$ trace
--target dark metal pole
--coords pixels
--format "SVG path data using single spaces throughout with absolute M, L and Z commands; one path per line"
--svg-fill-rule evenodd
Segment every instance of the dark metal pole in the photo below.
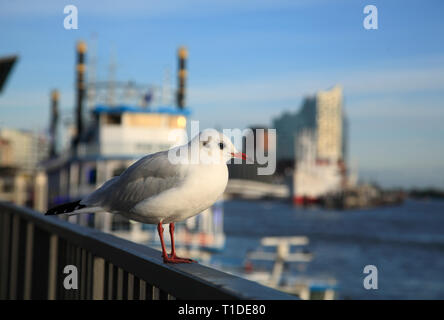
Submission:
M 77 76 L 76 85 L 77 89 L 76 104 L 76 135 L 74 139 L 74 147 L 77 147 L 80 140 L 81 135 L 83 131 L 83 103 L 86 91 L 85 84 L 85 73 L 86 69 L 85 60 L 85 55 L 87 48 L 86 43 L 80 40 L 77 45 L 77 59 L 76 72 Z
M 59 93 L 56 89 L 51 92 L 51 109 L 50 130 L 50 137 L 51 141 L 50 148 L 50 155 L 49 153 L 50 158 L 52 158 L 56 156 L 56 141 L 57 143 L 56 136 L 56 131 L 58 120 L 59 114 L 58 107 L 59 97 Z
M 185 105 L 186 80 L 186 61 L 188 54 L 187 49 L 184 47 L 180 47 L 178 51 L 178 61 L 179 65 L 178 76 L 178 83 L 177 100 L 177 104 L 180 109 L 184 109 Z

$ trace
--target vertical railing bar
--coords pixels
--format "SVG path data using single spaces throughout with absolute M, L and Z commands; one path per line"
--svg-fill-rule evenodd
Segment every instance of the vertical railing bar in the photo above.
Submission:
M 76 254 L 75 249 L 76 249 L 74 245 L 71 242 L 69 245 L 69 256 L 68 254 L 69 260 L 69 264 L 75 266 L 77 269 L 77 277 L 79 276 L 79 270 L 77 266 L 76 265 L 76 260 L 75 256 Z M 76 298 L 76 294 L 79 289 L 78 286 L 79 285 L 78 280 L 79 282 L 78 277 L 77 280 L 77 289 L 73 289 L 69 290 L 70 292 L 70 299 L 73 300 Z
M 122 300 L 123 298 L 123 268 L 122 270 L 119 266 L 117 273 L 117 300 Z
M 3 295 L 3 287 L 4 285 L 3 280 L 4 278 L 3 273 L 6 266 L 6 261 L 8 260 L 4 260 L 4 252 L 5 248 L 4 237 L 4 230 L 6 229 L 4 225 L 7 222 L 5 222 L 7 214 L 7 213 L 3 211 L 1 212 L 0 213 L 0 299 L 2 300 L 6 298 Z
M 129 300 L 133 300 L 134 292 L 134 275 L 130 273 L 128 273 L 128 288 L 127 299 Z
M 108 263 L 108 300 L 113 300 L 113 278 L 114 280 L 113 271 L 114 267 L 112 263 Z
M 63 276 L 64 260 L 64 244 L 65 240 L 62 238 L 57 237 L 57 259 L 56 270 L 57 270 L 55 274 L 56 280 L 56 288 L 57 288 L 55 293 L 57 301 L 58 300 L 62 300 L 64 296 Z
M 3 237 L 2 238 L 4 227 L 4 218 L 6 215 L 7 214 L 0 209 L 0 282 L 2 279 L 2 271 L 4 267 L 3 259 Z M 1 298 L 1 283 L 0 285 L 0 300 Z
M 79 273 L 79 270 L 81 270 L 81 253 L 82 255 L 81 247 L 77 246 L 76 245 L 75 252 L 75 263 Z M 77 291 L 76 289 L 75 296 L 76 300 L 80 300 L 81 299 L 81 295 L 80 294 L 81 288 L 79 287 Z M 80 282 L 79 285 L 81 285 Z M 79 274 L 78 275 L 79 277 Z
M 146 300 L 146 282 L 144 280 L 140 279 L 139 286 L 139 300 Z
M 160 300 L 160 295 L 159 288 L 155 287 L 156 286 L 152 286 L 152 300 Z
M 87 300 L 91 300 L 92 298 L 92 290 L 93 272 L 93 260 L 92 253 L 90 252 L 88 252 L 87 257 L 88 257 L 87 262 L 87 270 L 88 268 L 87 277 Z
M 80 291 L 81 299 L 84 300 L 86 299 L 86 261 L 87 259 L 86 254 L 86 250 L 82 248 L 81 262 L 80 273 L 81 282 L 80 283 Z
M 64 246 L 63 253 L 64 251 L 62 267 L 64 269 L 69 263 L 69 251 L 68 253 L 69 247 L 69 243 L 66 241 L 64 241 Z M 64 287 L 63 294 L 63 300 L 69 300 L 70 292 L 70 290 L 65 288 Z M 62 277 L 65 278 L 65 277 L 66 276 Z
M 128 279 L 129 281 L 128 272 L 124 270 L 123 269 L 123 273 L 122 290 L 122 300 L 127 300 L 128 298 Z
M 104 260 L 104 289 L 103 298 L 104 300 L 108 300 L 109 284 L 109 269 L 108 265 L 109 265 L 108 261 Z
M 58 236 L 54 234 L 53 233 L 50 237 L 49 246 L 50 246 L 49 251 L 49 260 L 48 283 L 48 299 L 51 300 L 55 300 L 56 298 L 57 282 L 57 272 L 58 250 Z
M 17 285 L 17 276 L 18 260 L 19 238 L 19 229 L 20 219 L 18 215 L 13 215 L 12 235 L 11 244 L 11 250 L 10 273 L 10 282 L 9 299 L 14 300 L 16 299 Z
M 140 290 L 140 280 L 137 276 L 133 276 L 133 299 L 135 300 L 139 300 Z
M 63 266 L 64 267 L 68 266 L 66 265 L 71 265 L 70 256 L 71 258 L 71 247 L 70 243 L 66 242 L 65 257 L 65 262 Z M 72 298 L 73 289 L 66 289 L 65 287 L 65 299 L 67 300 L 71 300 Z M 67 275 L 67 274 L 63 277 L 65 278 Z
M 25 301 L 31 299 L 32 277 L 33 255 L 33 246 L 34 228 L 34 224 L 28 221 L 26 228 L 26 239 L 25 266 L 24 289 L 24 295 L 23 297 Z
M 118 271 L 118 267 L 115 265 L 113 265 L 113 286 L 112 299 L 115 300 L 117 299 L 117 295 Z
M 146 283 L 146 300 L 154 300 L 154 286 L 148 283 Z
M 75 266 L 77 269 L 77 277 L 78 275 L 78 267 L 76 257 L 77 249 L 76 245 L 75 245 L 71 243 L 70 246 L 71 246 L 70 253 L 70 264 Z M 70 290 L 73 292 L 71 292 L 72 296 L 71 299 L 75 300 L 79 299 L 77 298 L 79 289 L 78 287 L 74 290 Z M 78 286 L 78 277 L 77 279 L 77 286 Z
M 66 298 L 66 292 L 67 294 L 64 284 L 64 276 L 65 274 L 63 272 L 66 265 L 66 256 L 67 252 L 66 251 L 67 242 L 64 238 L 63 241 L 60 243 L 59 244 L 61 254 L 60 257 L 60 266 L 63 277 L 62 275 L 61 280 L 63 281 L 60 281 L 60 299 L 65 300 Z
M 5 300 L 8 294 L 8 286 L 9 264 L 6 262 L 9 261 L 10 243 L 10 234 L 11 214 L 7 213 L 2 213 L 3 220 L 2 231 L 2 235 L 1 233 L 2 238 L 1 245 L 2 243 L 1 256 L 1 261 L 4 261 L 1 265 L 0 286 L 0 299 Z
M 24 296 L 25 281 L 26 267 L 26 250 L 28 225 L 28 221 L 26 218 L 19 216 L 18 248 L 17 252 L 18 252 L 17 266 L 16 275 L 16 283 L 15 287 L 16 287 L 15 299 L 19 299 L 23 300 Z
M 94 257 L 93 260 L 93 300 L 103 300 L 104 298 L 104 291 L 105 271 L 104 273 L 105 266 L 105 262 L 103 258 L 98 257 Z

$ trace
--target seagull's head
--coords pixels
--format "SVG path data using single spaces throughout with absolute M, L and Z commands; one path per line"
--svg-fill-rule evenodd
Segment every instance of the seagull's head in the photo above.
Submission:
M 246 159 L 246 155 L 238 151 L 228 137 L 214 129 L 206 129 L 198 134 L 192 141 L 192 145 L 198 145 L 200 156 L 200 162 L 206 162 L 204 161 L 215 163 L 225 163 L 229 161 L 233 158 L 237 158 Z

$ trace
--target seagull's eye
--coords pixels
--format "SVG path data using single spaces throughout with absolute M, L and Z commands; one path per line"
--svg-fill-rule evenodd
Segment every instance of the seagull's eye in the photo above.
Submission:
M 220 150 L 223 150 L 225 146 L 224 143 L 219 143 L 219 146 Z

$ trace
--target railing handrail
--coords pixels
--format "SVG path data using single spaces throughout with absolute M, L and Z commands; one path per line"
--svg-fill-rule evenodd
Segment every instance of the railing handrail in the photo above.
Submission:
M 8 212 L 13 214 L 17 214 L 26 221 L 77 246 L 86 249 L 94 255 L 102 258 L 179 299 L 251 299 L 278 300 L 298 299 L 296 297 L 242 278 L 213 269 L 199 264 L 189 264 L 167 265 L 162 262 L 160 252 L 147 246 L 135 243 L 98 230 L 70 223 L 53 216 L 46 216 L 31 209 L 0 201 L 0 213 Z

